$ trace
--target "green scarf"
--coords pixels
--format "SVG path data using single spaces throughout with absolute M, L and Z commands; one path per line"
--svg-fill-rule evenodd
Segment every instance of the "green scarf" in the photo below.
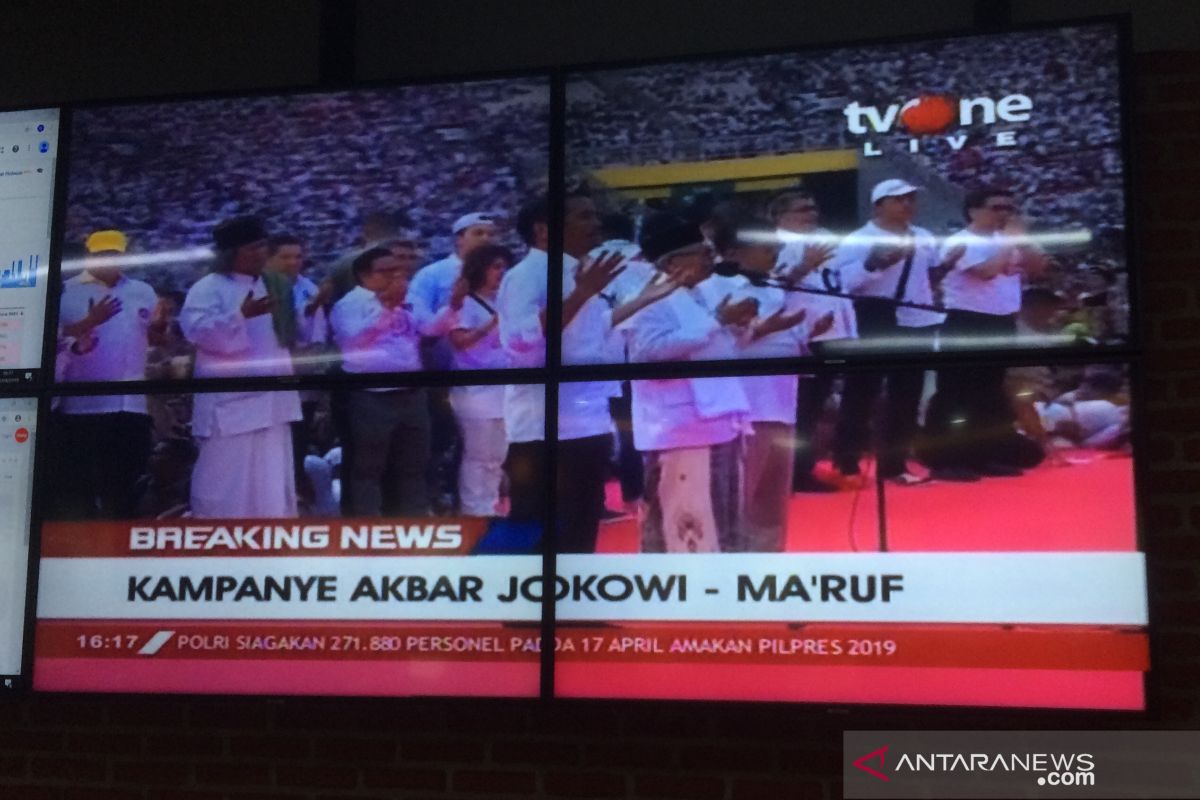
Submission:
M 291 278 L 283 273 L 267 270 L 261 275 L 268 293 L 274 302 L 272 313 L 273 326 L 279 343 L 282 347 L 290 349 L 295 346 L 297 335 L 297 326 L 296 311 L 293 299 L 293 284 Z

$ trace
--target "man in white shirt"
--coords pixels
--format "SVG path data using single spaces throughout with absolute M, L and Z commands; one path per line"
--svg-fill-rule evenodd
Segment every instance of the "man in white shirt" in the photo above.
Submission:
M 454 238 L 454 252 L 441 259 L 421 267 L 413 278 L 408 293 L 408 301 L 418 320 L 425 324 L 448 304 L 455 284 L 460 279 L 463 261 L 474 249 L 496 241 L 498 232 L 494 216 L 483 212 L 472 212 L 459 217 L 451 227 Z M 437 368 L 449 368 L 449 358 L 446 363 Z
M 785 191 L 771 200 L 767 212 L 784 244 L 779 256 L 776 275 L 779 279 L 803 288 L 842 292 L 842 281 L 832 263 L 838 240 L 832 232 L 819 225 L 820 209 L 815 197 L 804 188 Z M 815 441 L 818 424 L 833 387 L 834 373 L 823 371 L 813 375 L 800 376 L 796 415 L 796 444 L 793 483 L 793 492 L 826 493 L 836 491 L 836 487 L 817 479 L 813 473 L 817 459 Z M 813 337 L 808 346 L 814 355 L 822 356 L 827 342 L 857 339 L 857 326 L 853 303 L 848 298 L 808 295 L 802 297 L 803 305 L 815 319 L 832 312 L 832 323 L 828 331 Z
M 293 350 L 296 372 L 309 374 L 320 373 L 325 365 L 322 360 L 328 337 L 328 323 L 325 308 L 333 291 L 329 284 L 321 287 L 302 273 L 305 257 L 303 242 L 296 236 L 289 234 L 277 234 L 268 238 L 268 258 L 263 276 L 274 301 L 272 315 L 277 334 Z
M 931 232 L 911 224 L 917 208 L 918 187 L 900 179 L 887 179 L 872 189 L 873 220 L 847 236 L 839 246 L 833 261 L 846 291 L 858 297 L 854 302 L 859 338 L 891 353 L 932 351 L 937 328 L 945 316 L 935 311 L 896 305 L 896 300 L 929 305 L 934 302 L 929 272 L 938 265 L 937 242 Z M 880 429 L 879 475 L 900 485 L 912 485 L 923 481 L 908 471 L 907 460 L 914 439 L 923 377 L 921 369 L 855 372 L 846 374 L 835 438 L 835 466 L 852 482 L 860 481 L 860 461 L 866 449 L 872 409 L 886 382 L 886 405 Z
M 291 425 L 302 418 L 299 397 L 293 389 L 257 392 L 199 392 L 194 395 L 192 429 L 200 447 L 191 482 L 192 513 L 198 518 L 284 518 L 297 516 Z M 277 337 L 271 315 L 273 304 L 261 276 L 267 259 L 267 233 L 260 218 L 245 215 L 221 222 L 213 231 L 216 255 L 212 272 L 190 287 L 180 314 L 180 325 L 185 337 L 196 346 L 195 377 L 292 376 L 292 357 Z
M 392 241 L 411 239 L 406 232 L 411 223 L 402 212 L 378 209 L 364 213 L 361 226 L 361 235 L 357 245 L 341 254 L 330 266 L 327 271 L 327 277 L 324 282 L 328 286 L 329 302 L 335 303 L 356 286 L 351 267 L 353 261 L 366 250 Z
M 608 400 L 619 394 L 619 384 L 615 381 L 562 383 L 559 387 L 558 474 L 555 478 L 558 510 L 558 551 L 566 553 L 593 552 L 604 507 L 604 488 L 612 442 Z M 582 193 L 569 193 L 564 208 L 562 350 L 564 363 L 595 363 L 612 326 L 611 313 L 597 295 L 619 272 L 619 259 L 605 258 L 579 272 L 579 259 L 600 242 L 599 218 L 591 198 Z M 530 248 L 528 255 L 504 275 L 497 301 L 501 342 L 508 351 L 512 367 L 540 367 L 545 365 L 549 202 L 545 194 L 528 201 L 518 213 L 517 230 Z M 546 467 L 545 460 L 544 385 L 509 385 L 505 397 L 505 423 L 509 446 L 505 469 L 510 481 L 511 518 L 542 522 L 545 518 Z
M 632 416 L 635 447 L 645 455 L 645 497 L 647 507 L 641 530 L 642 552 L 739 552 L 748 549 L 741 532 L 741 436 L 746 427 L 750 406 L 739 377 L 638 380 L 632 381 Z M 713 274 L 713 256 L 698 224 L 662 212 L 645 220 L 639 241 L 644 257 L 656 266 L 661 279 L 679 287 L 664 299 L 633 315 L 621 326 L 627 333 L 631 362 L 732 360 L 738 357 L 737 334 L 752 321 L 758 305 L 751 297 L 735 301 L 724 293 L 720 299 L 700 286 Z
M 347 513 L 363 516 L 378 516 L 386 512 L 408 517 L 429 514 L 429 467 L 432 444 L 427 393 L 423 388 L 352 389 L 348 394 L 349 430 L 352 447 L 343 491 Z M 382 247 L 367 249 L 351 264 L 358 286 L 335 304 L 330 319 L 336 342 L 342 352 L 344 370 L 350 374 L 421 371 L 420 344 L 423 329 L 405 302 L 409 281 L 408 273 L 389 249 Z M 458 291 L 431 324 L 451 327 L 466 294 Z
M 144 381 L 148 347 L 162 342 L 167 326 L 166 308 L 149 284 L 124 276 L 118 263 L 127 250 L 127 239 L 121 231 L 105 230 L 93 232 L 87 239 L 83 271 L 65 281 L 60 302 L 60 338 L 65 344 L 64 365 L 60 380 L 68 382 Z M 73 461 L 71 478 L 62 485 L 69 495 L 57 499 L 74 516 L 85 518 L 133 518 L 137 499 L 135 484 L 145 472 L 151 451 L 151 425 L 145 395 L 63 396 L 60 407 L 63 444 Z
M 940 336 L 943 349 L 1016 347 L 1017 316 L 1021 309 L 1023 276 L 1039 277 L 1046 264 L 1042 253 L 1023 239 L 1024 231 L 1012 193 L 996 187 L 983 187 L 969 192 L 964 199 L 965 228 L 944 239 L 940 255 L 946 270 L 941 286 L 948 315 Z M 1002 442 L 1011 432 L 1016 421 L 1012 400 L 1006 392 L 1004 366 L 954 367 L 938 370 L 937 389 L 925 418 L 935 479 L 969 481 L 986 476 L 1013 476 L 1022 473 L 1018 466 L 1004 462 Z
M 740 536 L 745 552 L 781 552 L 785 549 L 789 502 L 792 490 L 799 377 L 795 374 L 742 376 L 741 380 L 749 405 L 750 436 L 744 437 Z M 734 265 L 741 274 L 742 287 L 734 291 L 734 298 L 753 298 L 757 305 L 757 316 L 736 340 L 741 358 L 794 358 L 809 354 L 809 340 L 827 331 L 835 323 L 833 310 L 810 308 L 805 295 L 769 285 L 765 279 L 774 271 L 782 244 L 775 230 L 752 218 L 732 218 L 726 227 L 716 231 L 713 238 L 725 265 Z M 820 316 L 810 319 L 809 315 L 821 311 Z
M 410 284 L 407 300 L 417 321 L 427 332 L 423 337 L 421 354 L 424 367 L 430 370 L 448 370 L 453 368 L 454 353 L 447 339 L 449 329 L 432 324 L 448 303 L 461 277 L 463 261 L 476 248 L 496 242 L 498 232 L 494 215 L 473 211 L 457 218 L 451 227 L 454 238 L 454 252 L 418 269 Z M 439 454 L 435 468 L 435 480 L 439 505 L 448 508 L 461 507 L 457 477 L 459 473 L 463 440 L 456 418 L 449 404 L 448 390 L 440 387 L 431 390 L 431 418 L 434 452 Z

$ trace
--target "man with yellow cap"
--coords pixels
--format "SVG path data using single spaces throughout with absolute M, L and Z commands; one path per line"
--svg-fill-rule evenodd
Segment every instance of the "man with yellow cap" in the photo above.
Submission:
M 128 244 L 124 234 L 116 230 L 99 230 L 87 237 L 81 271 L 65 281 L 60 301 L 59 332 L 65 362 L 60 373 L 62 381 L 108 382 L 145 379 L 146 353 L 151 343 L 159 344 L 167 329 L 167 316 L 152 286 L 122 274 L 120 263 Z M 74 512 L 86 517 L 119 518 L 132 516 L 136 502 L 135 483 L 144 472 L 151 449 L 151 426 L 144 394 L 62 397 L 61 408 L 65 437 L 76 460 L 70 498 L 62 498 Z

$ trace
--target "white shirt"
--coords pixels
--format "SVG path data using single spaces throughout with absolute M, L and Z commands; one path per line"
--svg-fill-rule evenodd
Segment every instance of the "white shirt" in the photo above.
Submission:
M 241 305 L 249 292 L 255 299 L 268 296 L 262 279 L 232 272 L 227 274 L 211 273 L 200 279 L 188 292 L 180 316 L 180 324 L 185 336 L 197 346 L 195 377 L 293 375 L 291 356 L 278 342 L 269 312 L 247 320 L 241 313 Z M 198 393 L 194 395 L 192 429 L 197 438 L 239 435 L 302 419 L 299 397 L 296 391 Z
M 632 380 L 632 421 L 634 446 L 642 452 L 692 447 L 705 447 L 732 441 L 744 428 L 749 407 L 740 379 L 733 377 L 645 380 Z
M 733 293 L 732 301 L 751 298 L 758 302 L 758 319 L 764 319 L 781 310 L 786 314 L 794 314 L 802 308 L 806 311 L 805 319 L 793 327 L 754 339 L 750 330 L 736 340 L 741 358 L 794 358 L 808 354 L 807 343 L 814 312 L 806 303 L 806 296 L 769 286 L 756 286 L 743 277 L 743 286 Z M 740 377 L 749 405 L 749 420 L 756 422 L 765 421 L 795 424 L 798 395 L 798 376 L 793 373 L 781 375 L 764 375 L 744 376 Z
M 646 287 L 649 282 L 658 278 L 660 274 L 654 266 L 642 258 L 640 249 L 636 244 L 623 240 L 608 240 L 588 254 L 591 259 L 598 258 L 601 253 L 619 252 L 624 256 L 623 269 L 601 293 L 600 297 L 611 310 L 632 300 Z M 623 363 L 627 361 L 625 333 L 618 329 L 613 329 L 605 341 L 603 363 Z
M 352 373 L 407 372 L 420 371 L 422 367 L 419 350 L 420 332 L 414 315 L 401 304 L 389 309 L 381 303 L 375 292 L 358 285 L 334 305 L 330 320 L 336 342 L 342 353 L 344 371 Z
M 814 338 L 814 341 L 858 338 L 857 319 L 851 299 L 812 294 L 806 295 L 795 293 L 801 299 L 812 322 L 828 313 L 833 312 L 833 325 L 829 330 Z M 838 244 L 834 233 L 822 228 L 817 228 L 807 234 L 798 234 L 780 229 L 777 231 L 783 241 L 787 242 L 781 250 L 777 260 L 776 277 L 782 277 L 802 262 L 807 246 L 814 243 Z M 832 258 L 819 268 L 803 276 L 798 283 L 799 287 L 829 291 L 844 291 L 841 275 L 836 266 L 836 258 Z
M 499 325 L 490 330 L 485 336 L 466 349 L 453 348 L 453 368 L 460 370 L 502 369 L 510 367 L 510 357 L 500 341 Z M 483 298 L 494 310 L 489 310 L 476 297 L 469 295 L 465 300 L 453 329 L 458 330 L 475 330 L 490 322 L 494 317 L 495 303 Z
M 453 286 L 461 274 L 462 260 L 453 253 L 443 259 L 430 263 L 419 269 L 413 277 L 406 296 L 406 302 L 412 306 L 412 312 L 422 327 L 429 331 L 424 335 L 433 336 L 443 335 L 450 329 L 444 325 L 444 318 L 439 318 L 438 313 L 449 304 Z
M 501 341 L 508 353 L 511 367 L 540 367 L 545 365 L 546 340 L 539 314 L 546 306 L 548 288 L 548 257 L 545 251 L 531 248 L 527 256 L 507 272 L 501 283 L 497 304 Z M 619 382 L 563 382 L 559 387 L 558 435 L 562 441 L 611 433 L 608 398 L 619 395 Z M 508 442 L 543 441 L 545 430 L 545 393 L 543 384 L 506 386 L 504 413 Z M 611 315 L 599 298 L 591 298 L 562 335 L 563 363 L 570 363 L 584 352 L 602 352 L 601 344 L 611 329 Z M 564 292 L 573 287 L 578 260 L 564 254 Z
M 750 407 L 740 377 L 718 377 L 691 379 L 638 380 L 632 382 L 632 418 L 635 448 L 642 451 L 708 446 L 732 441 L 742 429 Z M 630 361 L 732 360 L 739 356 L 734 335 L 716 320 L 712 311 L 729 290 L 746 281 L 734 279 L 705 282 L 691 289 L 678 289 L 660 301 L 638 312 L 621 326 L 628 334 Z
M 677 289 L 663 299 L 641 310 L 623 323 L 619 328 L 627 333 L 630 362 L 732 360 L 738 357 L 734 335 L 716 320 L 713 311 L 719 299 L 706 297 L 719 293 L 698 286 L 691 289 Z
M 111 288 L 85 271 L 65 282 L 60 303 L 60 327 L 75 324 L 87 316 L 89 303 L 96 304 L 108 295 L 121 302 L 121 311 L 91 331 L 94 347 L 84 353 L 69 352 L 60 380 L 71 382 L 144 380 L 150 321 L 158 301 L 157 296 L 150 284 L 121 275 Z M 147 413 L 146 398 L 140 394 L 119 396 L 63 397 L 62 410 L 69 414 L 93 414 L 122 412 Z
M 194 377 L 262 376 L 293 375 L 293 368 L 290 353 L 278 343 L 270 312 L 248 319 L 241 314 L 241 305 L 249 293 L 256 299 L 268 296 L 262 279 L 234 272 L 226 274 L 210 273 L 195 283 L 188 292 L 179 319 L 184 336 L 197 346 Z
M 454 387 L 450 392 L 450 402 L 460 419 L 502 419 L 505 390 L 504 385 L 476 385 Z M 500 369 L 509 367 L 509 355 L 500 342 L 498 326 L 492 328 L 487 335 L 465 350 L 453 348 L 453 369 Z M 465 300 L 454 329 L 474 330 L 488 323 L 495 316 L 478 299 L 469 295 Z
M 866 258 L 873 248 L 880 245 L 902 247 L 910 244 L 914 246 L 912 264 L 902 299 L 912 302 L 933 305 L 933 295 L 928 273 L 930 268 L 939 264 L 936 239 L 928 230 L 912 225 L 905 234 L 888 232 L 871 221 L 845 237 L 839 246 L 833 260 L 847 292 L 866 297 L 895 298 L 905 262 L 903 258 L 890 266 L 876 271 L 868 271 L 865 267 Z M 896 311 L 897 323 L 902 327 L 925 327 L 940 324 L 945 318 L 944 313 L 899 306 Z
M 942 261 L 952 249 L 961 245 L 967 249 L 944 279 L 942 285 L 946 308 L 998 315 L 1011 315 L 1019 312 L 1021 305 L 1021 274 L 999 274 L 989 278 L 980 278 L 966 271 L 993 258 L 1001 252 L 1003 235 L 998 231 L 988 235 L 978 234 L 966 228 L 944 239 L 939 256 Z
M 306 315 L 305 310 L 309 303 L 319 292 L 318 284 L 300 274 L 293 285 L 292 293 L 297 323 L 297 346 L 324 344 L 328 339 L 328 323 L 324 308 L 318 307 L 312 315 Z

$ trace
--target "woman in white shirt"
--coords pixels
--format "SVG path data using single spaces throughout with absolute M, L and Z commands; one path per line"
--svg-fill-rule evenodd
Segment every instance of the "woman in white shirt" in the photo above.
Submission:
M 463 452 L 459 475 L 459 493 L 463 514 L 489 517 L 496 513 L 507 447 L 503 413 L 505 389 L 503 385 L 457 386 L 450 391 L 450 403 L 456 415 L 463 438 Z M 457 325 L 449 331 L 448 339 L 453 350 L 453 368 L 460 370 L 500 369 L 510 367 L 509 357 L 500 340 L 497 300 L 501 279 L 516 260 L 509 249 L 499 245 L 486 244 L 469 253 L 463 261 L 462 274 L 469 292 L 460 311 Z

